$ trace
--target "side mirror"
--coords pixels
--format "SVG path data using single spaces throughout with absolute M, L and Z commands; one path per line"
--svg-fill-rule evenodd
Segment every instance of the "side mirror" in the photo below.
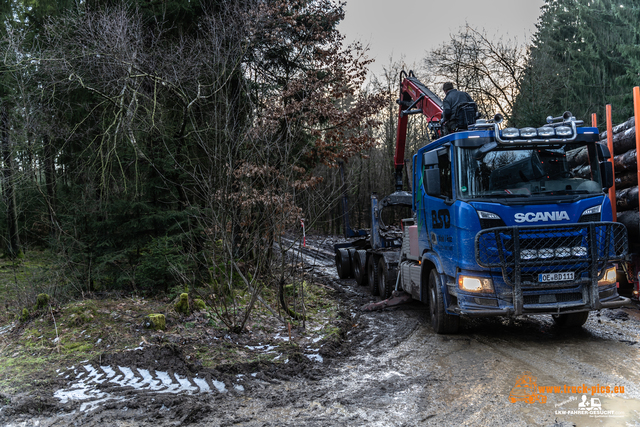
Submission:
M 439 164 L 438 153 L 437 155 L 437 150 L 432 150 L 434 151 L 427 152 L 423 154 L 423 166 L 425 167 L 436 166 Z
M 423 179 L 425 191 L 427 195 L 437 197 L 441 197 L 440 184 L 440 171 L 438 167 L 434 168 L 425 170 Z
M 609 161 L 600 162 L 600 166 L 603 185 L 604 188 L 608 189 L 612 187 L 614 182 L 614 171 L 612 163 Z
M 608 146 L 602 143 L 596 143 L 597 153 L 599 160 L 603 160 L 611 158 L 611 154 L 609 150 Z

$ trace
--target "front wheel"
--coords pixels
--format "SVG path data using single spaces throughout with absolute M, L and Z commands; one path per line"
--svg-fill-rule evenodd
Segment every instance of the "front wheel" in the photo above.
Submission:
M 557 326 L 564 329 L 569 328 L 575 328 L 583 326 L 586 322 L 588 320 L 589 312 L 585 311 L 586 312 L 570 313 L 564 314 L 552 315 L 554 321 Z
M 447 314 L 444 305 L 444 299 L 440 284 L 440 278 L 436 270 L 432 269 L 429 274 L 428 291 L 429 289 L 429 309 L 431 324 L 434 330 L 438 334 L 454 334 L 458 332 L 460 319 L 459 316 Z

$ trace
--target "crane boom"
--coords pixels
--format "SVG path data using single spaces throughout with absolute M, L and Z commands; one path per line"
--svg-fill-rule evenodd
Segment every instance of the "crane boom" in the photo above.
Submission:
M 402 191 L 403 186 L 402 181 L 408 119 L 408 115 L 421 113 L 426 116 L 430 124 L 439 122 L 442 116 L 443 110 L 443 104 L 442 100 L 417 79 L 412 71 L 406 72 L 402 71 L 400 75 L 400 96 L 397 102 L 399 105 L 399 112 L 395 154 L 394 158 L 396 191 Z

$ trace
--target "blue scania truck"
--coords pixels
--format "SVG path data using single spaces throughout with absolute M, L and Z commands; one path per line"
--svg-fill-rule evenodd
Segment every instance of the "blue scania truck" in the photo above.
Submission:
M 550 314 L 559 327 L 583 326 L 591 311 L 622 306 L 630 301 L 617 293 L 615 263 L 623 261 L 628 257 L 627 233 L 624 225 L 612 221 L 612 210 L 606 191 L 612 185 L 613 171 L 608 148 L 599 142 L 597 128 L 585 127 L 568 112 L 560 117 L 549 117 L 543 127 L 501 128 L 499 115 L 488 121 L 476 119 L 476 105 L 465 105 L 457 112 L 459 131 L 442 136 L 440 122 L 443 102 L 410 73 L 401 76 L 400 107 L 396 155 L 396 192 L 379 203 L 376 196 L 372 197 L 372 228 L 369 238 L 336 247 L 336 263 L 341 277 L 355 276 L 360 284 L 368 283 L 374 294 L 388 297 L 393 290 L 405 292 L 429 305 L 430 321 L 436 333 L 457 333 L 461 316 L 478 317 Z M 418 150 L 411 162 L 412 192 L 403 191 L 404 148 L 408 115 L 425 114 L 437 139 Z M 390 227 L 380 225 L 382 204 L 411 206 L 412 218 L 404 219 L 399 236 L 391 233 Z

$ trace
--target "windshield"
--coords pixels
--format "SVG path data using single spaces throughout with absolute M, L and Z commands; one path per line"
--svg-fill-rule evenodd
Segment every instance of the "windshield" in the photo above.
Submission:
M 485 154 L 479 153 L 479 148 L 457 147 L 458 173 L 458 191 L 461 198 L 512 197 L 534 197 L 538 195 L 554 195 L 602 193 L 602 185 L 598 167 L 590 167 L 598 164 L 594 145 L 583 143 L 566 143 L 568 144 L 499 146 Z

